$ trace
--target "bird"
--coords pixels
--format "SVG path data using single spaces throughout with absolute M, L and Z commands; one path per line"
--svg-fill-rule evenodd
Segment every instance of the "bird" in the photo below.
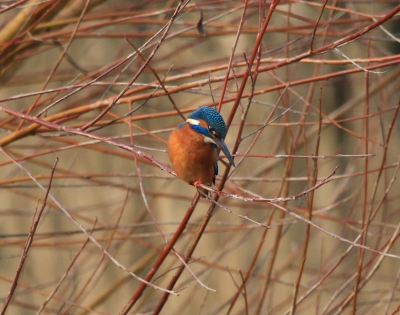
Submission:
M 227 131 L 226 125 L 221 115 L 214 109 L 210 107 L 204 106 L 195 110 L 189 115 L 187 120 L 179 125 L 171 134 L 168 141 L 168 155 L 177 177 L 196 187 L 201 183 L 208 186 L 215 184 L 215 179 L 218 174 L 218 156 L 221 149 L 231 164 L 236 167 L 231 154 L 228 149 L 224 141 Z M 197 188 L 204 194 L 199 194 L 203 197 L 209 193 L 205 188 Z

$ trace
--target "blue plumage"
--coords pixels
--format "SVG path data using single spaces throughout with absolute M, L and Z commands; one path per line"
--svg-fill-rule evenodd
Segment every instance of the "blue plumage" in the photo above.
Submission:
M 220 141 L 217 143 L 221 145 L 221 148 L 232 164 L 235 165 L 223 141 L 225 137 L 227 132 L 227 128 L 225 123 L 221 115 L 214 109 L 210 107 L 200 107 L 189 115 L 189 119 L 193 119 L 197 120 L 202 119 L 207 123 L 208 127 L 209 128 L 205 128 L 200 125 L 189 125 L 193 130 L 211 139 L 215 139 L 222 140 L 222 145 Z M 214 164 L 214 174 L 213 183 L 215 183 L 215 176 L 218 175 L 218 158 L 216 158 L 216 162 Z M 215 144 L 211 144 L 215 148 L 217 155 L 218 153 L 217 148 L 219 147 Z M 211 131 L 213 134 L 212 136 L 210 133 Z
M 190 119 L 196 119 L 196 120 L 200 119 L 204 120 L 207 124 L 215 130 L 219 136 L 219 138 L 225 138 L 227 132 L 227 128 L 225 123 L 221 115 L 214 109 L 210 107 L 200 107 L 200 108 L 191 113 L 189 116 Z M 204 128 L 198 128 L 198 132 L 202 133 L 202 134 L 211 138 L 209 132 Z M 192 126 L 195 127 L 197 126 Z
M 220 148 L 233 166 L 235 166 L 233 159 L 224 141 L 227 131 L 226 125 L 222 117 L 215 109 L 208 107 L 200 107 L 189 115 L 186 121 L 178 126 L 172 133 L 168 142 L 168 153 L 174 169 L 178 177 L 191 184 L 202 183 L 210 186 L 215 182 L 215 178 L 218 173 L 218 155 Z M 199 189 L 206 195 L 208 190 Z

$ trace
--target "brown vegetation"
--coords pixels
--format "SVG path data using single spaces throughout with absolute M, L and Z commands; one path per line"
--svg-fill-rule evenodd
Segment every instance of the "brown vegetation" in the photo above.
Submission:
M 90 0 L 0 1 L 0 295 L 3 302 L 1 314 L 394 314 L 400 310 L 399 270 L 400 186 L 398 178 L 400 151 L 399 99 L 400 95 L 399 1 L 250 1 Z M 229 167 L 221 154 L 220 172 L 210 199 L 200 199 L 195 188 L 174 177 L 165 149 L 170 132 L 195 108 L 206 105 L 218 107 L 229 128 L 226 142 L 238 168 Z

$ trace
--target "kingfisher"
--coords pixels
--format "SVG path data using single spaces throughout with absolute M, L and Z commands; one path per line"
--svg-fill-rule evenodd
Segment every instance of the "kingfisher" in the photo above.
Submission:
M 216 176 L 218 173 L 218 160 L 219 152 L 221 149 L 231 164 L 236 167 L 232 157 L 224 141 L 227 131 L 226 125 L 221 115 L 214 109 L 210 107 L 204 106 L 199 108 L 190 114 L 186 122 L 182 123 L 172 132 L 168 141 L 168 154 L 174 170 L 179 178 L 196 187 L 201 183 L 210 187 L 215 181 Z M 208 191 L 204 189 L 200 189 L 204 194 L 208 195 Z

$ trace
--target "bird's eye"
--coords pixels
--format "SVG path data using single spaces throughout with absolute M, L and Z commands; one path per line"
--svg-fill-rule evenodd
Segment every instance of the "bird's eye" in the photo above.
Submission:
M 208 127 L 210 133 L 215 136 L 218 136 L 217 131 L 216 133 L 215 129 L 211 126 Z
M 215 136 L 216 134 L 216 133 L 213 127 L 212 126 L 208 126 L 208 131 Z

